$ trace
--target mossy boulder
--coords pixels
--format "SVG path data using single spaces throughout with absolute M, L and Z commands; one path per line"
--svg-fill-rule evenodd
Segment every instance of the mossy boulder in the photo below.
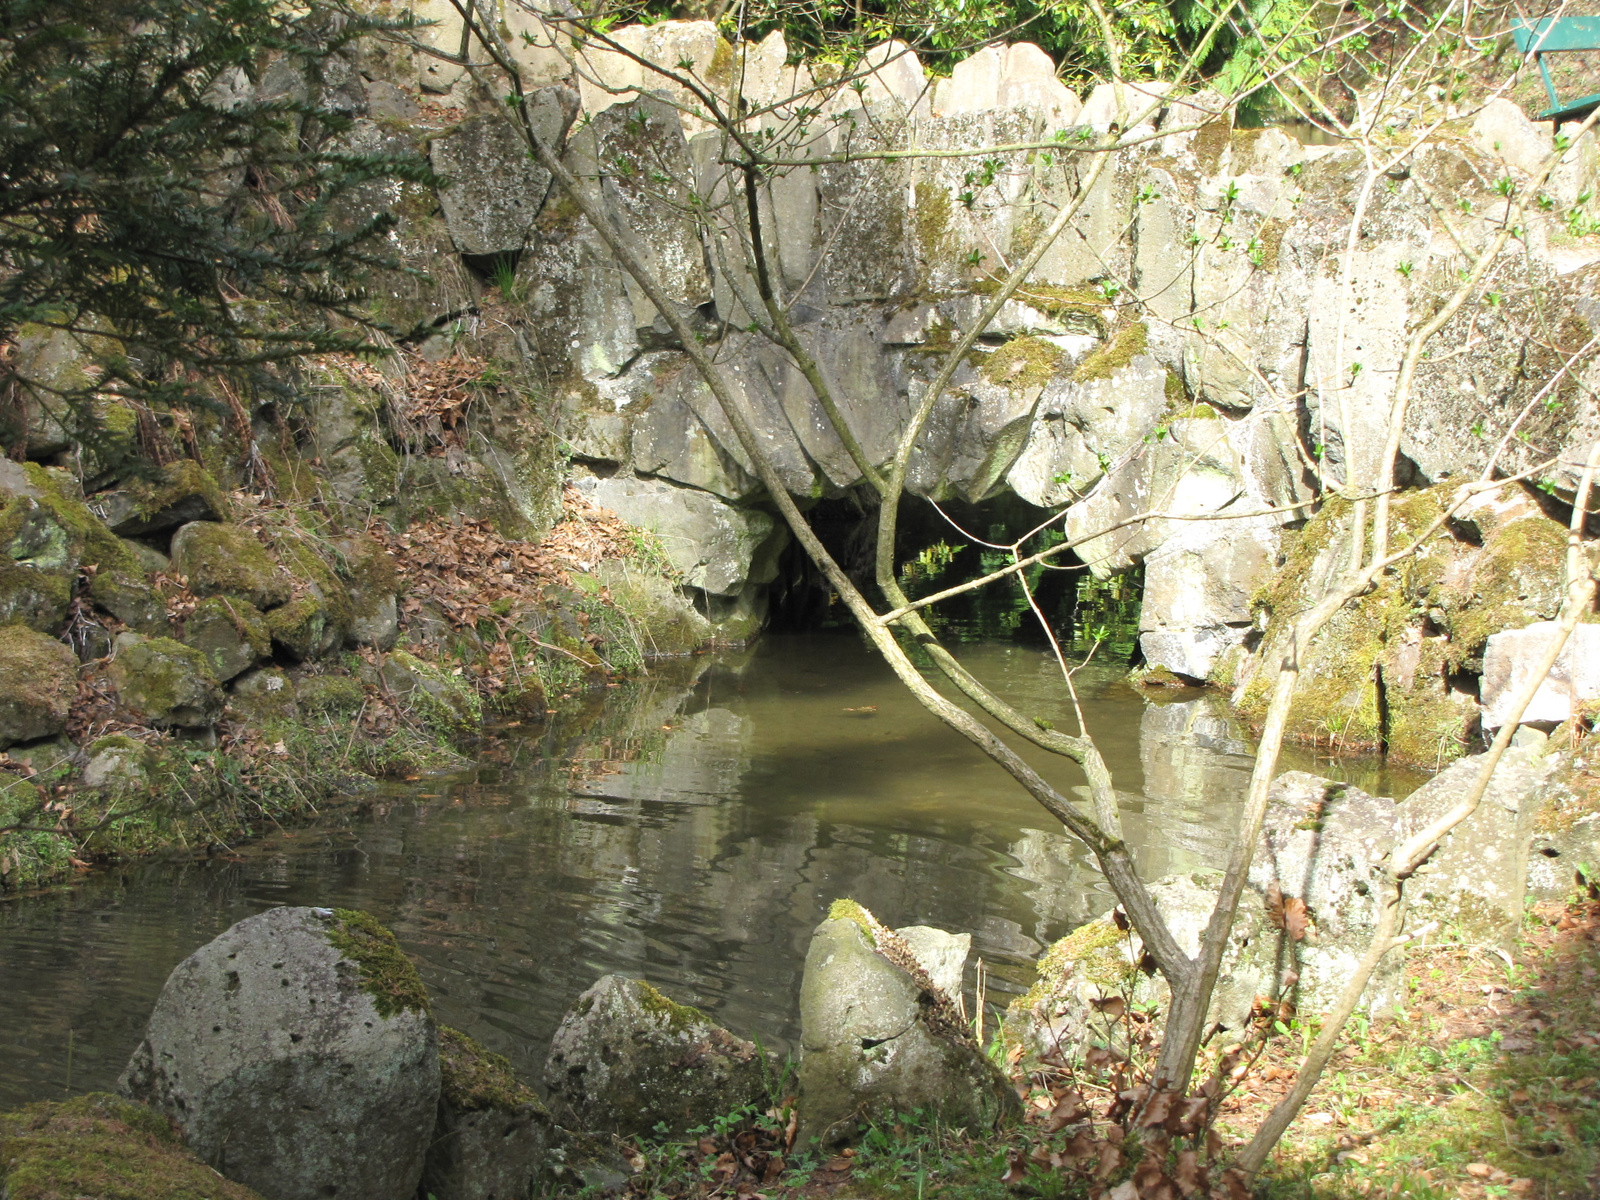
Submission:
M 228 702 L 230 707 L 245 719 L 258 725 L 269 723 L 297 720 L 299 716 L 295 687 L 285 671 L 275 667 L 263 667 L 245 672 L 233 682 Z
M 204 655 L 218 681 L 224 684 L 271 654 L 271 635 L 267 620 L 253 605 L 239 597 L 214 596 L 202 599 L 185 619 L 182 641 Z
M 353 534 L 333 540 L 331 544 L 337 556 L 336 567 L 343 576 L 349 595 L 350 617 L 347 638 L 352 645 L 372 646 L 382 651 L 392 649 L 398 637 L 399 628 L 397 597 L 401 580 L 392 557 L 380 541 L 366 534 Z
M 64 876 L 70 868 L 74 845 L 66 836 L 49 830 L 55 819 L 45 812 L 46 795 L 34 783 L 8 774 L 0 774 L 0 826 L 21 825 L 46 827 L 0 833 L 0 889 L 28 889 L 48 884 Z M 0 1171 L 3 1171 L 4 1156 L 0 1154 Z
M 112 532 L 122 537 L 138 537 L 169 530 L 193 521 L 226 521 L 231 513 L 226 496 L 210 473 L 192 459 L 182 459 L 163 468 L 158 479 L 130 481 L 126 486 L 98 493 L 89 499 L 89 506 L 105 523 Z
M 304 676 L 295 685 L 295 698 L 300 711 L 308 715 L 323 715 L 339 717 L 354 717 L 365 702 L 365 690 L 359 681 L 349 676 L 339 675 Z
M 272 554 L 291 581 L 293 597 L 285 607 L 289 611 L 269 616 L 274 641 L 296 659 L 320 657 L 344 645 L 351 630 L 354 614 L 349 587 L 332 565 L 333 548 L 297 529 L 278 532 L 273 538 Z
M 293 659 L 303 661 L 325 652 L 338 642 L 330 626 L 330 615 L 326 604 L 317 596 L 303 595 L 267 613 L 266 622 L 272 643 Z
M 81 781 L 85 787 L 102 789 L 113 792 L 127 792 L 141 788 L 149 783 L 152 753 L 141 741 L 119 733 L 97 739 L 86 748 L 87 760 Z
M 178 964 L 168 979 L 118 1089 L 176 1123 L 189 1147 L 229 1178 L 275 1196 L 334 1196 L 347 1200 L 393 1200 L 414 1195 L 435 1121 L 440 1092 L 439 1043 L 422 982 L 387 930 L 365 913 L 284 906 L 241 921 Z
M 264 612 L 288 601 L 291 593 L 289 578 L 273 560 L 258 538 L 248 529 L 237 525 L 205 521 L 185 524 L 173 536 L 171 551 L 173 569 L 187 579 L 189 588 L 198 596 L 231 595 L 242 597 Z
M 0 747 L 56 736 L 65 729 L 70 704 L 76 698 L 78 687 L 78 663 L 71 649 L 59 641 L 21 625 L 0 626 Z
M 397 649 L 386 655 L 377 673 L 382 685 L 392 697 L 400 700 L 425 723 L 447 733 L 468 736 L 480 727 L 482 719 L 482 703 L 476 692 L 459 676 L 401 649 Z
M 564 1018 L 553 1039 L 543 1074 L 553 1105 L 570 1113 L 579 1128 L 631 1136 L 648 1135 L 659 1123 L 680 1134 L 746 1104 L 759 1104 L 765 1096 L 765 1066 L 758 1048 L 717 1025 L 697 1009 L 671 1001 L 647 982 L 607 974 L 580 996 Z
M 516 1079 L 506 1058 L 491 1053 L 469 1036 L 448 1027 L 440 1027 L 441 1092 L 437 1123 L 423 1174 L 421 1192 L 438 1200 L 481 1200 L 485 1197 L 531 1196 L 547 1173 L 546 1156 L 557 1133 L 547 1110 L 535 1092 Z
M 155 725 L 165 727 L 200 728 L 211 726 L 221 714 L 224 702 L 222 690 L 206 654 L 171 638 L 151 638 L 129 633 L 118 636 L 107 672 L 123 705 L 139 713 Z
M 251 1200 L 262 1200 L 259 1192 L 224 1179 L 185 1148 L 169 1121 L 142 1105 L 104 1093 L 90 1093 L 62 1101 L 45 1101 L 0 1116 L 0 1194 L 11 1200 Z

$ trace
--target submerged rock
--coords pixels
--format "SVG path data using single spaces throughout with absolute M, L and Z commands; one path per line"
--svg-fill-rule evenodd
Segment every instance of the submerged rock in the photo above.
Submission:
M 678 1134 L 742 1106 L 760 1103 L 766 1095 L 765 1068 L 759 1048 L 716 1025 L 698 1009 L 673 1002 L 646 982 L 607 974 L 578 998 L 555 1034 L 545 1066 L 545 1082 L 553 1101 L 571 1110 L 578 1127 L 627 1135 L 648 1134 L 659 1124 Z
M 69 704 L 77 696 L 78 664 L 71 650 L 60 641 L 20 625 L 0 626 L 0 747 L 54 736 L 65 729 Z
M 229 1178 L 255 1188 L 271 1200 L 394 1200 L 412 1195 L 420 1177 L 440 1094 L 438 1038 L 422 983 L 390 934 L 363 912 L 281 907 L 240 922 L 175 967 L 118 1089 L 174 1121 L 195 1153 Z
M 855 1134 L 857 1122 L 918 1109 L 937 1110 L 948 1125 L 987 1130 L 1018 1110 L 1018 1101 L 1005 1079 L 975 1044 L 948 997 L 935 985 L 900 938 L 882 927 L 857 905 L 839 901 L 832 917 L 817 926 L 807 956 L 801 994 L 802 1047 L 799 1074 L 800 1140 L 835 1143 Z
M 435 1200 L 502 1200 L 530 1196 L 547 1169 L 546 1158 L 556 1132 L 547 1110 L 536 1094 L 515 1078 L 505 1057 L 489 1053 L 471 1037 L 446 1026 L 439 1029 L 442 1084 L 436 1125 L 423 1172 L 421 1192 Z
M 258 1192 L 223 1178 L 185 1149 L 168 1120 L 143 1106 L 105 1093 L 88 1093 L 64 1101 L 36 1103 L 13 1113 L 0 1114 L 0 1195 L 10 1200 L 53 1200 L 70 1197 L 116 1200 L 138 1197 L 153 1200 L 262 1200 Z

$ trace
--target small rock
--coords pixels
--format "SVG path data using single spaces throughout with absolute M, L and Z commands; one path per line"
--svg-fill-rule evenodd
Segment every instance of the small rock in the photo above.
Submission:
M 545 1066 L 545 1082 L 552 1099 L 570 1109 L 581 1128 L 631 1135 L 649 1134 L 658 1123 L 678 1134 L 744 1105 L 760 1103 L 766 1094 L 764 1067 L 757 1047 L 716 1025 L 699 1010 L 673 1002 L 646 982 L 608 974 L 579 997 L 555 1034 Z
M 365 699 L 365 691 L 359 681 L 348 676 L 322 675 L 302 677 L 295 686 L 295 701 L 303 713 L 349 717 L 357 714 Z
M 147 638 L 136 633 L 119 634 L 107 673 L 117 690 L 120 701 L 158 726 L 201 728 L 211 726 L 221 714 L 224 702 L 221 688 L 206 656 L 198 650 L 169 638 Z
M 299 715 L 295 689 L 284 671 L 274 667 L 264 667 L 246 672 L 234 681 L 229 703 L 248 719 L 256 723 L 297 719 Z
M 442 1085 L 437 1122 L 424 1169 L 421 1192 L 435 1200 L 508 1200 L 531 1195 L 547 1169 L 546 1156 L 555 1132 L 550 1116 L 537 1095 L 515 1078 L 506 1059 L 490 1053 L 469 1036 L 447 1027 L 439 1028 Z
M 285 907 L 243 920 L 181 962 L 171 974 L 118 1088 L 123 1094 L 148 1104 L 179 1127 L 189 1148 L 229 1178 L 260 1190 L 273 1200 L 395 1200 L 413 1195 L 420 1178 L 440 1095 L 439 1042 L 422 982 L 389 933 L 364 913 Z
M 101 737 L 87 748 L 88 760 L 81 779 L 85 787 L 122 791 L 132 790 L 147 784 L 149 776 L 147 747 L 133 738 L 121 734 Z
M 1559 628 L 1554 621 L 1538 621 L 1521 629 L 1505 630 L 1487 638 L 1481 684 L 1482 722 L 1485 729 L 1496 730 L 1508 720 L 1513 702 L 1532 676 Z M 1561 722 L 1571 718 L 1575 705 L 1600 697 L 1600 626 L 1584 623 L 1575 628 L 1520 719 L 1524 722 Z
M 65 729 L 69 706 L 78 694 L 78 663 L 70 648 L 55 639 L 20 625 L 0 626 L 0 747 L 52 737 Z

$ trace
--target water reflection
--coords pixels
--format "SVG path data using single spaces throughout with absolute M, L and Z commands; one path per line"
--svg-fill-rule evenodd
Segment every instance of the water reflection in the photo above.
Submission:
M 0 904 L 0 1105 L 113 1083 L 171 966 L 231 923 L 275 903 L 363 906 L 390 924 L 419 963 L 443 1021 L 466 1028 L 534 1078 L 557 1019 L 576 994 L 606 970 L 641 974 L 781 1049 L 796 1038 L 798 980 L 810 932 L 833 898 L 851 894 L 892 924 L 927 923 L 974 932 L 974 948 L 994 969 L 991 1000 L 1026 985 L 1040 948 L 1108 904 L 1090 860 L 993 764 L 921 711 L 853 636 L 769 638 L 753 651 L 666 664 L 644 683 L 614 690 L 594 713 L 507 741 L 471 777 L 381 794 L 368 812 L 344 825 L 275 834 L 230 860 L 156 862 L 91 877 L 72 890 Z M 1085 712 L 1124 791 L 1125 830 L 1150 874 L 1219 865 L 1250 768 L 1250 747 L 1215 696 L 1147 703 L 1108 665 L 1079 676 Z M 1028 713 L 1070 728 L 1071 711 L 1053 664 L 1037 651 L 1002 644 L 964 647 L 966 664 Z M 1082 785 L 1073 764 L 1030 752 L 1030 761 L 1064 790 Z

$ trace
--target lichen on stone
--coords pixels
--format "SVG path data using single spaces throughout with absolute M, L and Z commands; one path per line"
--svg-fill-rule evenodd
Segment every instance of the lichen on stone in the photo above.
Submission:
M 505 1057 L 490 1052 L 474 1039 L 455 1028 L 440 1026 L 439 1033 L 442 1098 L 457 1111 L 479 1111 L 493 1109 L 507 1112 L 529 1106 L 543 1113 L 545 1107 L 535 1092 L 516 1079 L 509 1062 Z
M 357 966 L 362 990 L 371 996 L 380 1016 L 388 1019 L 408 1010 L 427 1015 L 431 1013 L 430 1000 L 415 966 L 400 948 L 392 933 L 368 913 L 358 910 L 334 909 L 326 933 L 327 940 L 332 947 Z

